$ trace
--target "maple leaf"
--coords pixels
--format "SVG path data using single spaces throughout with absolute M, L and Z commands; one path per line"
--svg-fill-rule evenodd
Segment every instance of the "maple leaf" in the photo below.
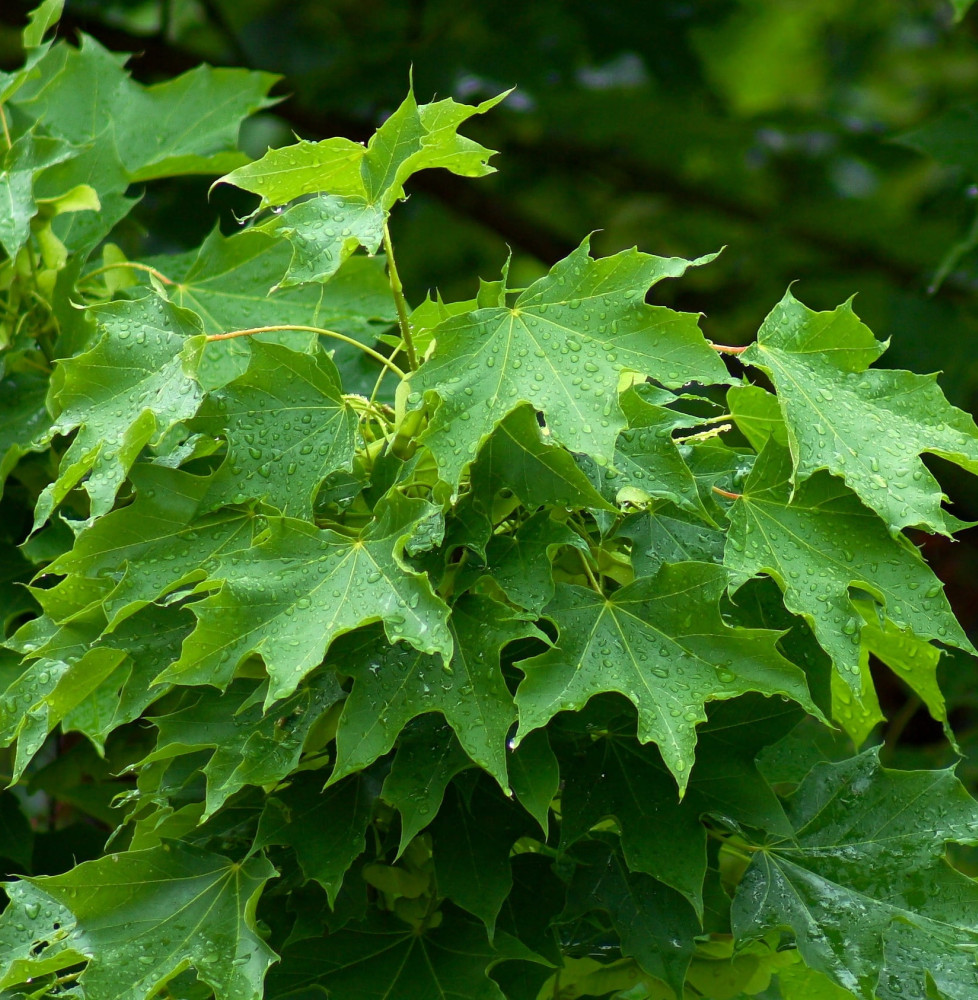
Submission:
M 606 818 L 615 817 L 625 860 L 631 872 L 643 872 L 678 891 L 702 916 L 704 879 L 707 871 L 707 842 L 701 816 L 711 814 L 730 824 L 744 824 L 786 834 L 791 831 L 778 800 L 753 763 L 760 748 L 781 738 L 797 724 L 801 710 L 778 699 L 747 696 L 735 701 L 711 705 L 711 717 L 701 730 L 701 739 L 686 795 L 679 802 L 675 781 L 656 747 L 634 741 L 634 718 L 623 718 L 617 707 L 589 705 L 583 717 L 563 726 L 556 736 L 566 738 L 566 729 L 580 727 L 589 735 L 584 748 L 558 752 L 565 783 L 561 796 L 560 849 L 570 850 Z M 663 842 L 671 844 L 668 852 L 660 850 Z
M 627 487 L 629 496 L 634 503 L 636 497 L 666 499 L 687 510 L 709 525 L 714 525 L 713 519 L 701 500 L 696 479 L 680 453 L 678 444 L 672 437 L 672 430 L 694 426 L 701 421 L 696 417 L 669 409 L 666 404 L 675 400 L 673 394 L 645 384 L 631 388 L 621 396 L 621 405 L 627 421 L 627 428 L 620 435 L 616 444 L 613 469 L 605 470 L 602 486 L 606 493 L 614 497 Z
M 312 675 L 289 697 L 265 713 L 261 705 L 265 691 L 246 682 L 235 682 L 223 693 L 208 689 L 196 694 L 185 707 L 158 717 L 149 717 L 159 730 L 155 747 L 136 767 L 201 750 L 211 750 L 212 754 L 202 769 L 207 785 L 202 822 L 215 813 L 229 797 L 246 785 L 274 785 L 296 769 L 307 733 L 324 712 L 340 698 L 342 693 L 334 675 L 326 670 Z
M 441 716 L 426 714 L 413 718 L 401 732 L 397 741 L 397 751 L 381 792 L 382 799 L 399 811 L 401 819 L 401 834 L 396 859 L 400 857 L 416 835 L 428 825 L 437 813 L 449 783 L 455 775 L 473 766 L 472 761 L 462 748 L 450 725 Z
M 499 912 L 513 885 L 510 858 L 517 840 L 531 832 L 529 817 L 486 780 L 481 780 L 471 791 L 452 786 L 429 830 L 432 840 L 432 853 L 438 892 L 482 920 L 490 934 L 494 933 Z
M 676 891 L 640 872 L 630 871 L 622 856 L 606 842 L 597 840 L 575 848 L 574 855 L 578 863 L 567 892 L 567 902 L 560 919 L 567 920 L 582 916 L 595 909 L 605 909 L 620 937 L 622 953 L 637 959 L 646 971 L 669 984 L 678 996 L 682 994 L 684 981 L 694 950 L 694 939 L 701 931 L 700 923 L 691 905 Z
M 286 514 L 309 519 L 318 487 L 328 475 L 342 469 L 352 469 L 357 421 L 355 413 L 341 396 L 339 375 L 333 362 L 320 350 L 315 355 L 303 354 L 274 344 L 253 343 L 248 372 L 207 396 L 191 426 L 212 436 L 227 436 L 228 456 L 212 480 L 203 504 L 205 509 L 258 498 Z
M 950 770 L 899 772 L 880 767 L 877 748 L 849 760 L 816 765 L 786 805 L 793 836 L 760 841 L 736 893 L 731 914 L 735 936 L 751 940 L 776 927 L 791 927 L 805 963 L 865 1000 L 894 1000 L 905 995 L 929 996 L 927 981 L 933 979 L 942 997 L 965 999 L 978 989 L 974 952 L 978 944 L 978 888 L 972 880 L 951 868 L 944 858 L 946 842 L 975 844 L 978 807 Z
M 763 322 L 756 342 L 741 355 L 741 360 L 759 367 L 772 379 L 785 423 L 794 466 L 793 482 L 796 486 L 822 468 L 842 478 L 867 506 L 876 511 L 893 532 L 905 526 L 919 526 L 935 532 L 949 533 L 940 486 L 918 457 L 924 451 L 978 473 L 978 430 L 972 417 L 948 403 L 933 376 L 922 376 L 903 371 L 868 370 L 884 349 L 846 303 L 829 312 L 813 312 L 788 293 Z
M 8 375 L 0 381 L 0 389 L 4 402 L 3 411 L 0 415 L 0 496 L 7 477 L 24 454 L 43 449 L 41 441 L 50 423 L 50 419 L 45 403 L 47 388 L 46 380 L 31 374 L 15 372 Z
M 252 548 L 217 555 L 211 581 L 223 581 L 220 590 L 191 607 L 199 623 L 185 643 L 181 658 L 160 678 L 181 683 L 226 686 L 239 662 L 252 653 L 261 654 L 271 679 L 268 701 L 289 696 L 303 676 L 320 663 L 332 638 L 363 625 L 382 620 L 390 643 L 402 639 L 421 651 L 451 657 L 453 641 L 446 624 L 449 610 L 442 600 L 434 594 L 426 577 L 408 568 L 402 555 L 405 542 L 431 509 L 425 501 L 405 499 L 395 493 L 361 537 L 352 537 L 293 518 L 269 516 L 265 533 Z
M 372 817 L 376 795 L 376 784 L 361 773 L 324 789 L 321 775 L 308 772 L 294 777 L 287 787 L 268 797 L 262 810 L 255 839 L 256 850 L 275 844 L 292 848 L 306 877 L 319 883 L 325 891 L 330 905 L 334 905 L 343 883 L 344 877 L 353 862 L 363 851 L 367 829 Z M 343 816 L 343 823 L 335 823 L 336 816 Z
M 43 524 L 66 495 L 88 475 L 82 486 L 90 498 L 92 518 L 107 512 L 139 452 L 179 422 L 195 415 L 203 394 L 193 375 L 204 342 L 193 315 L 151 294 L 135 301 L 118 301 L 93 309 L 101 337 L 92 349 L 60 363 L 53 381 L 54 396 L 61 409 L 47 436 L 77 432 L 61 461 L 58 478 L 40 494 L 35 514 L 35 528 Z
M 495 534 L 485 549 L 486 565 L 473 571 L 477 575 L 484 575 L 492 579 L 513 603 L 539 615 L 554 596 L 553 558 L 563 545 L 577 548 L 586 553 L 588 546 L 581 536 L 566 525 L 552 519 L 548 511 L 538 512 L 520 524 L 513 534 Z
M 105 49 L 93 37 L 83 34 L 80 49 L 63 44 L 52 47 L 39 62 L 34 73 L 17 92 L 13 102 L 26 113 L 43 120 L 49 133 L 80 146 L 95 148 L 100 159 L 118 161 L 128 183 L 179 174 L 221 172 L 240 163 L 245 157 L 234 149 L 241 119 L 271 103 L 265 96 L 276 79 L 273 74 L 200 66 L 176 78 L 146 88 L 131 80 L 124 67 L 125 59 Z M 147 120 L 155 123 L 152 132 L 140 126 Z M 125 135 L 128 141 L 116 143 L 115 135 Z
M 703 339 L 695 316 L 644 303 L 645 292 L 660 279 L 682 275 L 688 267 L 709 263 L 715 255 L 688 261 L 678 258 L 659 258 L 630 249 L 607 258 L 591 259 L 586 239 L 581 246 L 518 296 L 512 307 L 496 305 L 451 318 L 434 329 L 435 354 L 410 376 L 408 406 L 417 410 L 427 397 L 432 413 L 422 440 L 432 451 L 442 478 L 454 485 L 494 427 L 517 406 L 527 403 L 542 412 L 553 440 L 572 450 L 589 454 L 600 464 L 612 463 L 616 438 L 627 423 L 617 399 L 619 375 L 626 370 L 649 376 L 667 386 L 678 387 L 692 380 L 727 382 L 727 372 Z
M 458 505 L 455 513 L 465 527 L 460 541 L 482 555 L 498 518 L 496 512 L 502 490 L 510 491 L 528 508 L 557 505 L 617 511 L 593 486 L 568 450 L 547 442 L 531 407 L 521 405 L 503 418 L 482 447 L 470 471 L 470 489 Z
M 371 321 L 390 323 L 397 319 L 382 261 L 359 257 L 346 263 L 326 285 L 282 289 L 270 296 L 269 291 L 289 262 L 290 248 L 287 241 L 253 227 L 226 237 L 216 227 L 197 249 L 182 254 L 147 257 L 142 262 L 157 269 L 175 283 L 164 288 L 173 302 L 198 314 L 205 334 L 214 334 L 236 329 L 289 323 L 325 327 L 351 333 L 368 329 Z M 256 334 L 264 342 L 277 342 L 294 347 L 304 339 L 298 332 Z M 210 344 L 207 350 L 248 347 L 246 343 Z
M 153 995 L 184 968 L 193 967 L 199 979 L 213 989 L 218 1000 L 260 1000 L 263 978 L 275 956 L 256 931 L 254 906 L 265 882 L 276 873 L 267 860 L 255 856 L 239 864 L 186 844 L 174 844 L 142 851 L 125 852 L 82 863 L 64 875 L 26 878 L 6 887 L 12 901 L 0 918 L 0 988 L 26 983 L 34 977 L 88 962 L 79 978 L 88 995 L 140 1000 Z
M 351 636 L 330 653 L 330 662 L 354 677 L 354 685 L 338 724 L 336 762 L 330 782 L 365 767 L 389 750 L 406 723 L 418 713 L 441 711 L 471 759 L 492 774 L 503 788 L 508 788 L 505 753 L 507 734 L 517 714 L 500 669 L 500 649 L 510 641 L 540 634 L 531 623 L 509 614 L 508 609 L 484 597 L 470 596 L 461 598 L 453 609 L 449 625 L 453 640 L 453 652 L 447 672 L 440 656 L 426 655 L 401 643 L 389 644 L 376 631 Z
M 149 603 L 203 580 L 222 554 L 249 547 L 257 526 L 254 514 L 246 509 L 230 508 L 207 514 L 205 500 L 211 488 L 211 479 L 166 467 L 139 463 L 129 473 L 136 492 L 133 503 L 108 513 L 80 532 L 73 548 L 55 559 L 43 570 L 44 575 L 65 574 L 65 580 L 39 593 L 50 609 L 52 600 L 71 606 L 77 615 L 80 600 L 101 606 L 112 629 L 121 621 Z
M 852 603 L 850 587 L 859 587 L 876 598 L 887 620 L 925 640 L 937 640 L 972 652 L 973 647 L 955 620 L 940 583 L 913 545 L 902 536 L 893 537 L 875 514 L 866 508 L 845 484 L 823 472 L 807 480 L 791 498 L 791 459 L 787 452 L 771 441 L 759 456 L 742 495 L 729 510 L 730 526 L 723 560 L 731 574 L 731 592 L 757 573 L 771 574 L 783 592 L 787 609 L 803 616 L 849 686 L 860 691 L 859 643 L 863 620 Z
M 292 245 L 292 257 L 285 274 L 271 291 L 314 282 L 324 282 L 330 279 L 344 262 L 362 245 L 371 255 L 376 253 L 384 237 L 386 214 L 381 207 L 356 196 L 320 195 L 293 206 L 260 227 L 263 231 L 282 236 Z
M 0 216 L 0 244 L 12 260 L 27 242 L 30 234 L 30 224 L 38 209 L 34 194 L 35 177 L 47 167 L 69 158 L 75 151 L 70 144 L 62 140 L 37 134 L 33 129 L 18 137 L 0 156 L 0 203 L 3 207 Z
M 267 152 L 263 157 L 222 177 L 215 183 L 228 183 L 261 196 L 260 207 L 284 205 L 294 199 L 317 191 L 320 195 L 296 205 L 259 227 L 265 231 L 282 234 L 292 245 L 292 259 L 278 286 L 284 288 L 308 282 L 328 280 L 359 245 L 375 254 L 384 236 L 387 216 L 392 205 L 405 196 L 404 185 L 411 175 L 423 169 L 440 167 L 465 176 L 482 176 L 494 171 L 487 163 L 493 151 L 456 133 L 459 126 L 473 116 L 490 110 L 505 97 L 505 93 L 474 106 L 459 104 L 450 98 L 419 106 L 412 90 L 398 109 L 385 120 L 366 146 L 339 137 L 315 143 L 304 141 Z
M 654 741 L 682 791 L 686 788 L 694 755 L 697 724 L 706 720 L 705 702 L 733 698 L 748 691 L 786 695 L 816 715 L 802 672 L 775 650 L 778 633 L 731 628 L 719 616 L 718 601 L 727 581 L 722 567 L 700 563 L 665 565 L 654 578 L 642 578 L 606 597 L 581 587 L 562 585 L 545 613 L 560 631 L 553 649 L 517 664 L 526 675 L 515 696 L 521 718 L 517 741 L 524 733 L 543 725 L 559 711 L 581 709 L 594 694 L 617 690 L 638 708 L 638 738 L 643 742 Z
M 377 996 L 397 996 L 464 997 L 468 1000 L 505 1000 L 502 992 L 488 974 L 495 965 L 508 959 L 536 959 L 517 939 L 499 931 L 489 943 L 483 926 L 454 912 L 436 925 L 419 930 L 391 915 L 379 916 L 331 935 L 311 949 L 301 943 L 286 951 L 283 970 L 274 972 L 268 983 L 279 995 L 314 986 L 327 989 L 336 1000 L 363 1000 L 365 983 L 370 983 Z
M 419 106 L 411 90 L 398 109 L 385 120 L 366 146 L 340 137 L 317 142 L 304 141 L 267 152 L 262 158 L 221 177 L 216 183 L 228 183 L 261 196 L 262 205 L 281 205 L 312 192 L 325 192 L 339 196 L 361 196 L 386 211 L 403 195 L 403 184 L 416 171 L 438 166 L 466 176 L 481 176 L 494 171 L 487 163 L 492 151 L 456 133 L 458 127 L 472 116 L 485 113 L 506 97 L 505 93 L 474 106 L 459 104 L 450 98 Z

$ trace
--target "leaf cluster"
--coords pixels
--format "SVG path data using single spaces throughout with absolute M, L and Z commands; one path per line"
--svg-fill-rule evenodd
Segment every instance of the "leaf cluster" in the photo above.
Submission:
M 848 304 L 817 313 L 786 292 L 746 350 L 707 342 L 695 316 L 655 303 L 656 284 L 712 263 L 627 251 L 595 258 L 587 240 L 528 288 L 510 288 L 507 267 L 468 301 L 407 300 L 387 222 L 415 172 L 438 167 L 468 178 L 490 174 L 492 151 L 458 131 L 506 95 L 475 105 L 407 98 L 364 145 L 344 139 L 293 143 L 251 162 L 234 150 L 240 121 L 268 104 L 269 75 L 203 68 L 147 89 L 96 41 L 45 43 L 61 4 L 45 0 L 26 31 L 24 68 L 0 79 L 3 187 L 0 452 L 5 643 L 0 651 L 0 741 L 5 771 L 0 853 L 13 867 L 0 924 L 0 989 L 7 996 L 114 998 L 441 997 L 536 1000 L 613 995 L 624 1000 L 973 997 L 978 986 L 978 888 L 946 859 L 947 845 L 975 843 L 978 807 L 951 771 L 893 771 L 862 746 L 881 717 L 869 657 L 891 669 L 947 725 L 936 669 L 943 651 L 975 652 L 908 531 L 950 535 L 960 529 L 922 455 L 978 472 L 978 430 L 929 377 L 872 367 L 885 349 Z M 183 253 L 128 260 L 111 236 L 136 203 L 132 185 L 183 174 L 207 174 L 259 197 L 247 226 Z M 78 864 L 50 863 L 65 834 Z

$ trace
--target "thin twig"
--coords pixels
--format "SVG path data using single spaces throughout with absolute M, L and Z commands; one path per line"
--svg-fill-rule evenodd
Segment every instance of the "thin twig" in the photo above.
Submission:
M 119 261 L 102 266 L 89 272 L 83 276 L 83 281 L 87 282 L 89 279 L 115 269 L 131 269 L 140 270 L 150 274 L 166 285 L 176 285 L 177 283 L 156 269 L 150 266 L 139 262 L 129 261 Z
M 208 335 L 205 339 L 210 342 L 225 340 L 264 333 L 289 331 L 310 332 L 336 339 L 353 346 L 372 357 L 392 371 L 400 380 L 404 380 L 407 376 L 405 372 L 383 355 L 353 338 L 337 332 L 317 327 L 294 324 L 280 324 L 232 331 L 224 333 Z
M 711 342 L 708 342 L 711 347 L 718 352 L 727 354 L 736 355 L 744 353 L 752 345 L 738 346 L 734 346 L 722 345 Z

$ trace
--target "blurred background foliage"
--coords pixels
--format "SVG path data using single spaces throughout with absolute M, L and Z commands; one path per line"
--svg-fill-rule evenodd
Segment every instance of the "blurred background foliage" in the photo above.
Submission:
M 299 135 L 310 140 L 339 134 L 363 140 L 403 98 L 411 70 L 419 100 L 448 95 L 471 102 L 516 87 L 502 107 L 473 123 L 468 133 L 498 151 L 499 173 L 475 183 L 436 171 L 421 175 L 391 223 L 403 277 L 415 303 L 436 287 L 446 299 L 471 297 L 476 274 L 493 279 L 511 248 L 513 285 L 529 283 L 592 231 L 597 254 L 632 246 L 661 255 L 695 257 L 725 246 L 718 263 L 690 273 L 677 289 L 656 287 L 672 306 L 704 313 L 703 329 L 716 342 L 746 344 L 789 283 L 810 307 L 829 308 L 856 293 L 856 310 L 880 338 L 892 338 L 887 364 L 925 372 L 943 368 L 942 384 L 953 402 L 974 412 L 978 401 L 978 14 L 963 0 L 691 0 L 465 0 L 68 0 L 60 35 L 91 34 L 112 50 L 136 52 L 130 68 L 143 83 L 164 79 L 203 61 L 281 73 L 280 104 L 248 124 L 241 141 L 252 156 Z M 253 206 L 227 186 L 207 198 L 207 180 L 183 179 L 146 185 L 141 206 L 115 238 L 133 255 L 179 250 L 199 242 L 218 214 L 226 232 Z M 937 725 L 887 670 L 877 677 L 887 721 L 870 740 L 885 739 L 887 763 L 941 765 L 956 758 Z M 945 582 L 958 615 L 974 639 L 978 623 L 978 528 L 956 543 L 928 540 L 926 553 Z M 978 785 L 978 687 L 974 661 L 946 657 L 943 676 L 972 787 Z M 5 0 L 0 5 L 0 69 L 19 64 L 19 37 L 30 3 Z M 961 517 L 978 521 L 978 501 L 939 460 L 931 461 Z

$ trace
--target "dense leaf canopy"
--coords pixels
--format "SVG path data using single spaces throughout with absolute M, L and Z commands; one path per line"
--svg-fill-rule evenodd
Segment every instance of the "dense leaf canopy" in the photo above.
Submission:
M 977 173 L 970 4 L 864 5 L 578 3 L 385 5 L 167 0 L 157 5 L 49 0 L 0 10 L 0 857 L 0 996 L 86 1000 L 576 1000 L 972 1000 L 978 990 L 978 895 L 969 848 L 978 844 L 972 634 L 953 553 L 968 550 L 978 430 L 967 410 L 978 382 L 971 359 L 978 226 L 961 221 Z

